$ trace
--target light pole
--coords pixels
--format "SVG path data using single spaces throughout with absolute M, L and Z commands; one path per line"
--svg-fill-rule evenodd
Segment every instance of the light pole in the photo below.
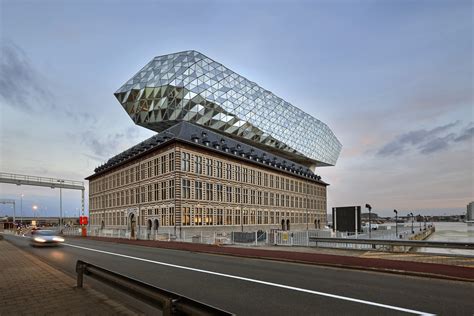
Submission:
M 369 239 L 371 239 L 371 210 L 372 208 L 370 204 L 366 204 L 365 206 L 369 211 Z
M 62 217 L 62 185 L 64 182 L 64 180 L 58 180 L 56 181 L 60 183 L 60 216 L 59 229 L 61 229 L 63 220 Z
M 21 221 L 21 227 L 23 224 L 23 220 L 22 205 L 22 200 L 24 196 L 24 194 L 22 194 L 20 195 L 21 201 L 21 207 L 20 212 L 21 218 L 20 223 Z
M 422 215 L 418 214 L 417 219 L 419 222 L 420 227 L 419 230 L 422 231 L 422 229 L 421 216 Z
M 396 231 L 396 239 L 398 239 L 398 214 L 397 210 L 394 210 L 394 211 L 396 215 L 395 218 L 396 216 L 396 221 L 395 225 Z
M 36 218 L 34 219 L 37 219 L 37 217 L 36 210 L 38 209 L 37 205 L 33 205 L 32 208 L 34 217 Z M 37 225 L 38 227 L 38 223 L 37 220 L 35 222 L 36 227 Z
M 412 226 L 412 234 L 414 234 L 414 217 L 413 213 L 410 213 L 407 215 L 411 216 Z

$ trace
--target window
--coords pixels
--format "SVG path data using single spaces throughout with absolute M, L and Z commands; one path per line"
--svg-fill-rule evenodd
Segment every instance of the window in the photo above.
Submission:
M 157 182 L 158 183 L 154 183 L 154 201 L 158 201 L 160 196 L 159 195 L 159 183 Z
M 200 200 L 204 199 L 203 198 L 202 182 L 200 181 L 195 181 L 195 199 Z
M 226 179 L 228 180 L 232 180 L 232 165 L 228 163 L 227 165 L 226 163 Z
M 182 195 L 183 199 L 189 199 L 191 198 L 190 189 L 191 191 L 190 181 L 189 179 L 182 179 Z
M 162 200 L 166 200 L 167 199 L 166 194 L 167 189 L 167 185 L 166 181 L 162 181 L 161 184 L 161 198 Z
M 216 185 L 217 197 L 217 201 L 223 201 L 223 186 L 222 184 L 218 184 Z
M 174 163 L 175 165 L 174 158 L 174 152 L 170 153 L 169 154 L 169 166 L 168 168 L 169 172 L 175 171 L 174 170 Z
M 202 157 L 198 156 L 195 156 L 195 162 L 194 160 L 195 164 L 194 163 L 195 173 L 197 174 L 202 174 L 203 171 L 202 166 Z
M 203 209 L 201 208 L 195 208 L 194 217 L 194 225 L 202 225 Z
M 190 171 L 190 154 L 188 153 L 182 153 L 181 155 L 182 157 L 181 170 L 184 171 Z
M 228 225 L 232 225 L 232 216 L 233 218 L 232 213 L 233 211 L 229 209 L 224 212 L 226 212 L 225 219 L 225 223 L 223 224 Z
M 262 193 L 263 192 L 259 191 L 257 193 L 257 203 L 258 205 L 262 205 Z
M 146 178 L 145 171 L 145 164 L 141 164 L 140 167 L 141 172 L 140 173 L 140 177 L 141 179 L 145 179 Z
M 251 190 L 251 199 L 250 204 L 253 204 L 251 205 L 255 204 L 255 190 Z
M 266 205 L 270 204 L 268 202 L 268 192 L 264 192 L 264 200 L 263 204 Z
M 168 156 L 164 155 L 162 156 L 161 157 L 161 174 L 165 174 L 166 172 L 167 157 Z
M 212 178 L 213 174 L 213 166 L 212 159 L 206 158 L 206 174 L 207 176 L 211 176 Z
M 248 174 L 248 169 L 246 168 L 242 168 L 243 172 L 243 177 L 242 181 L 246 183 L 247 183 L 248 177 L 247 178 Z
M 248 204 L 248 189 L 243 189 L 243 202 L 244 204 Z
M 223 225 L 223 209 L 218 209 L 216 210 L 217 216 L 216 223 L 214 224 L 219 225 Z
M 169 180 L 169 199 L 174 199 L 175 187 L 174 187 L 175 185 L 174 180 Z
M 208 201 L 212 201 L 213 199 L 213 184 L 209 183 L 206 183 L 206 198 Z
M 257 185 L 261 186 L 262 184 L 262 174 L 261 172 L 257 172 Z
M 232 202 L 232 188 L 231 186 L 227 186 L 226 190 L 227 192 L 227 200 L 225 201 L 229 202 Z
M 239 181 L 240 183 L 241 179 L 241 168 L 240 166 L 236 166 L 235 169 L 235 175 L 236 181 Z
M 250 170 L 250 182 L 251 184 L 255 184 L 255 170 Z
M 148 197 L 147 201 L 149 202 L 153 200 L 153 193 L 152 186 L 150 183 L 147 187 L 147 199 Z
M 217 161 L 216 164 L 217 165 L 216 172 L 217 172 L 216 177 L 221 178 L 223 178 L 223 169 L 222 171 L 223 165 L 222 167 L 223 163 L 221 161 Z
M 240 188 L 236 188 L 235 191 L 235 202 L 237 203 L 241 203 L 241 190 Z
M 183 210 L 182 221 L 182 225 L 185 226 L 190 226 L 191 224 L 191 215 L 190 208 L 188 207 L 184 207 Z
M 148 177 L 152 177 L 153 176 L 152 171 L 153 171 L 152 166 L 152 161 L 148 161 L 147 164 L 147 171 Z

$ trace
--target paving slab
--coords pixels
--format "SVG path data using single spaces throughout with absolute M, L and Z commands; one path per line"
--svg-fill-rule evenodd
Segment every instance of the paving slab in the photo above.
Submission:
M 0 315 L 120 315 L 134 315 L 138 313 L 111 299 L 104 294 L 86 286 L 82 288 L 76 288 L 76 280 L 62 272 L 52 267 L 39 259 L 4 240 L 0 240 Z

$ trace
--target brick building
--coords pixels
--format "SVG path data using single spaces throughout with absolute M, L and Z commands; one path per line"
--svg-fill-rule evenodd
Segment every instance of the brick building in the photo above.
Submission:
M 283 229 L 294 228 L 319 227 L 326 224 L 326 183 L 307 168 L 285 160 L 262 150 L 186 122 L 182 122 L 113 158 L 93 175 L 86 179 L 90 181 L 89 190 L 90 223 L 94 227 L 136 229 L 140 227 L 152 230 L 161 227 L 185 229 L 215 229 L 227 231 L 279 228 Z

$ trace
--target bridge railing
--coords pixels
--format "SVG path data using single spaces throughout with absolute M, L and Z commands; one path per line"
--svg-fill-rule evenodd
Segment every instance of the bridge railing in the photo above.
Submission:
M 0 172 L 0 182 L 10 183 L 17 184 L 26 184 L 30 183 L 41 184 L 45 186 L 58 187 L 73 187 L 84 188 L 84 184 L 82 181 L 78 181 L 62 179 L 53 178 L 45 177 L 16 174 Z
M 77 287 L 82 289 L 83 285 L 84 275 L 104 283 L 117 289 L 121 290 L 134 297 L 156 308 L 160 309 L 165 316 L 172 315 L 235 315 L 231 313 L 189 298 L 175 293 L 140 281 L 123 275 L 90 263 L 78 260 L 76 264 L 77 282 Z

